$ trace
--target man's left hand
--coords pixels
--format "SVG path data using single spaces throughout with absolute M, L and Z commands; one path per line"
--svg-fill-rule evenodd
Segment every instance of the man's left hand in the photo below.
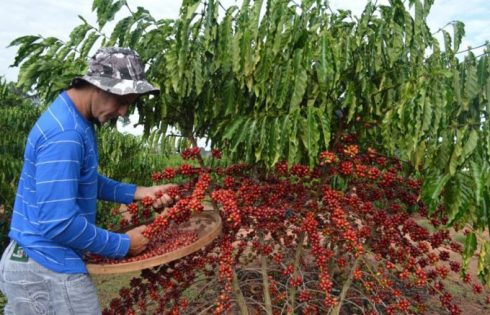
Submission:
M 136 200 L 141 200 L 145 197 L 151 197 L 154 201 L 152 206 L 156 209 L 169 206 L 175 202 L 167 193 L 169 189 L 179 187 L 175 184 L 166 184 L 164 185 L 160 185 L 148 187 L 143 187 L 141 186 L 137 187 L 134 198 Z

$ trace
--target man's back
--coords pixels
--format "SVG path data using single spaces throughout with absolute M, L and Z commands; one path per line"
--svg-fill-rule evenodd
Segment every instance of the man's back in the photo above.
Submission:
M 27 140 L 23 167 L 17 193 L 9 236 L 20 244 L 28 255 L 46 268 L 59 272 L 85 272 L 85 266 L 79 254 L 95 242 L 100 244 L 97 249 L 103 250 L 109 240 L 109 234 L 105 231 L 101 231 L 94 226 L 98 183 L 97 162 L 97 148 L 92 124 L 82 117 L 66 93 L 62 93 L 48 108 L 39 119 L 31 131 Z M 121 236 L 113 237 L 116 245 L 115 252 L 121 247 Z M 90 234 L 88 242 L 77 242 L 82 235 Z

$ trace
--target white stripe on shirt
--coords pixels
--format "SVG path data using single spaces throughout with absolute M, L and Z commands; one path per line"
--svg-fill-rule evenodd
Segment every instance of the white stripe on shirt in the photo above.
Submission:
M 80 161 L 74 160 L 51 160 L 53 161 L 48 161 L 36 163 L 35 165 L 37 166 L 47 164 L 59 163 L 64 162 L 80 164 Z
M 80 233 L 68 241 L 67 244 L 70 244 L 71 243 L 83 234 L 88 225 L 88 220 L 86 218 L 82 218 L 85 220 L 85 224 L 83 229 L 80 232 Z
M 109 239 L 109 233 L 106 231 L 104 231 L 106 235 L 106 239 L 104 245 L 100 250 L 95 252 L 97 255 L 97 253 L 101 253 L 104 250 L 108 243 Z
M 45 258 L 46 259 L 56 264 L 61 265 L 63 265 L 60 262 L 56 261 L 45 255 L 41 252 L 37 250 L 33 249 L 33 251 L 34 251 Z
M 43 136 L 46 141 L 47 139 L 47 138 L 43 131 L 40 127 L 38 123 L 35 124 L 36 126 L 39 130 Z
M 53 144 L 68 143 L 74 143 L 79 145 L 82 146 L 82 144 L 80 142 L 71 140 L 58 140 L 60 141 L 55 141 L 49 142 L 43 145 L 41 145 L 37 148 L 39 149 L 46 146 Z
M 65 199 L 49 200 L 48 201 L 38 202 L 38 204 L 42 204 L 51 203 L 57 202 L 68 201 L 74 200 L 77 198 L 67 198 Z
M 48 111 L 51 115 L 54 118 L 61 128 L 64 133 L 64 128 L 58 119 L 52 112 L 50 107 L 48 107 Z
M 69 218 L 63 218 L 61 219 L 45 220 L 38 220 L 39 223 L 48 223 L 57 222 L 61 222 L 71 219 Z
M 61 180 L 56 180 L 44 181 L 36 182 L 36 185 L 44 184 L 48 183 L 61 182 L 71 182 L 75 181 L 75 182 L 79 180 L 77 179 L 59 179 Z

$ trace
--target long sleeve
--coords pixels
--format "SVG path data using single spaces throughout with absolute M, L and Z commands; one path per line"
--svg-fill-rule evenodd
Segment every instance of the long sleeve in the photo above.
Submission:
M 111 179 L 99 174 L 98 177 L 98 199 L 120 203 L 128 204 L 133 202 L 136 189 L 136 185 L 132 184 L 122 183 Z
M 47 139 L 44 144 L 38 147 L 37 158 L 35 162 L 35 189 L 37 209 L 34 222 L 40 234 L 47 238 L 69 247 L 82 251 L 88 251 L 111 257 L 121 257 L 126 255 L 129 249 L 129 237 L 125 234 L 113 233 L 95 226 L 83 214 L 85 209 L 80 209 L 78 204 L 80 175 L 84 158 L 83 136 L 74 130 L 69 130 L 57 134 Z M 87 198 L 96 198 L 96 196 L 90 196 Z

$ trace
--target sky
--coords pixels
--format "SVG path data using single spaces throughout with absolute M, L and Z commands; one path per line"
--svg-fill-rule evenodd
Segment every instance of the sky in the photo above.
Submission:
M 96 25 L 96 13 L 91 11 L 92 0 L 4 0 L 0 0 L 0 75 L 11 81 L 16 81 L 19 69 L 10 67 L 13 62 L 17 47 L 7 47 L 11 41 L 20 36 L 27 35 L 41 35 L 45 37 L 53 36 L 67 41 L 70 31 L 76 26 L 81 24 L 80 15 L 87 19 L 92 25 Z M 429 28 L 434 32 L 452 20 L 458 20 L 464 23 L 466 34 L 461 46 L 462 49 L 469 46 L 476 47 L 490 40 L 490 0 L 435 0 L 428 19 Z M 133 10 L 139 6 L 146 7 L 155 18 L 177 18 L 182 0 L 127 0 L 128 4 Z M 324 0 L 329 2 L 331 7 L 335 9 L 350 9 L 354 15 L 360 16 L 368 0 Z M 221 0 L 222 6 L 226 7 L 242 2 L 238 0 Z M 116 21 L 129 13 L 124 7 L 116 17 Z M 104 28 L 106 32 L 115 25 L 111 23 Z M 386 4 L 389 0 L 378 0 L 378 4 Z M 482 49 L 476 51 L 477 55 L 482 53 Z M 447 29 L 452 35 L 452 28 Z

